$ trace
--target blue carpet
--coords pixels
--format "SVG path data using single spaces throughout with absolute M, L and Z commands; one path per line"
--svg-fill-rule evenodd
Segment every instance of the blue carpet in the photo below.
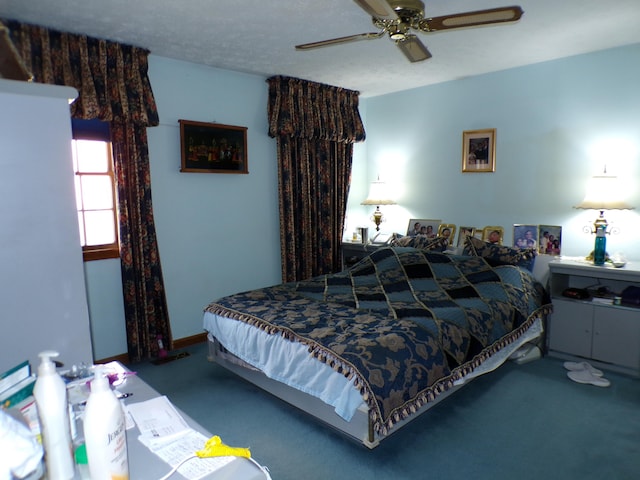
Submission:
M 220 436 L 226 444 L 250 447 L 255 459 L 270 469 L 273 480 L 382 479 L 527 479 L 636 480 L 640 477 L 640 380 L 611 373 L 604 374 L 612 383 L 608 389 L 578 384 L 568 379 L 560 360 L 545 358 L 523 365 L 508 363 L 494 372 L 477 379 L 386 440 L 376 449 L 370 450 L 348 440 L 290 406 L 207 361 L 205 344 L 187 348 L 190 356 L 162 365 L 143 363 L 130 366 L 147 382 L 212 433 Z

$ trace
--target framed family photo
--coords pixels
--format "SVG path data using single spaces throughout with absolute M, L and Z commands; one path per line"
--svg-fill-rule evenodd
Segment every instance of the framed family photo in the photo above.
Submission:
M 449 245 L 453 245 L 455 237 L 456 229 L 456 224 L 440 224 L 438 228 L 437 236 L 446 238 Z
M 411 219 L 409 222 L 407 233 L 408 236 L 416 236 L 420 235 L 425 236 L 428 238 L 435 238 L 438 233 L 438 229 L 441 223 L 441 220 L 431 219 Z
M 496 167 L 496 155 L 495 151 L 496 133 L 496 129 L 486 129 L 482 130 L 463 131 L 462 173 L 484 172 L 494 172 Z
M 503 227 L 499 226 L 485 226 L 482 231 L 482 240 L 489 243 L 500 245 L 502 245 L 504 235 L 504 231 Z
M 539 241 L 539 254 L 556 255 L 561 255 L 562 237 L 562 226 L 543 225 L 539 225 L 538 235 Z
M 520 249 L 534 248 L 538 251 L 538 225 L 531 225 L 517 224 L 514 225 L 513 242 L 513 247 Z
M 179 120 L 180 128 L 181 160 L 181 172 L 210 173 L 225 173 L 248 174 L 247 147 L 247 128 L 243 127 L 184 120 Z

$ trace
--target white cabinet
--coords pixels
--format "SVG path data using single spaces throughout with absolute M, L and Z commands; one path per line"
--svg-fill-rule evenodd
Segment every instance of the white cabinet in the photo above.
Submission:
M 640 309 L 612 304 L 601 304 L 590 299 L 584 300 L 575 300 L 564 297 L 562 293 L 566 288 L 573 287 L 596 291 L 600 289 L 619 294 L 629 285 L 640 286 L 640 271 L 631 266 L 618 269 L 611 267 L 597 267 L 584 262 L 560 260 L 550 263 L 550 291 L 555 312 L 549 318 L 547 343 L 550 355 L 565 358 L 587 359 L 598 366 L 640 377 Z
M 52 349 L 57 350 L 66 366 L 93 361 L 81 246 L 79 236 L 71 152 L 71 128 L 69 101 L 78 94 L 74 88 L 0 79 L 0 173 L 0 362 L 0 371 L 4 371 L 24 360 L 30 360 L 34 369 L 38 364 L 37 352 Z

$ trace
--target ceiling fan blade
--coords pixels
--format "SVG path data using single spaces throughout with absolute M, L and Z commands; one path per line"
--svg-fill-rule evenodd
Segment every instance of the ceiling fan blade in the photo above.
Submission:
M 298 45 L 295 46 L 295 49 L 300 50 L 304 50 L 316 48 L 338 44 L 346 43 L 354 41 L 365 40 L 378 38 L 382 36 L 384 32 L 372 32 L 370 33 L 364 33 L 341 37 L 326 40 Z
M 423 43 L 414 35 L 407 35 L 404 40 L 400 40 L 396 41 L 396 44 L 407 58 L 411 62 L 419 62 L 431 58 L 431 54 Z
M 462 13 L 424 19 L 419 22 L 419 26 L 422 31 L 428 32 L 485 25 L 509 22 L 514 22 L 520 19 L 524 11 L 518 6 L 510 6 Z
M 384 0 L 354 0 L 355 4 L 356 3 L 371 16 L 381 19 L 394 20 L 398 18 L 395 12 L 388 3 Z

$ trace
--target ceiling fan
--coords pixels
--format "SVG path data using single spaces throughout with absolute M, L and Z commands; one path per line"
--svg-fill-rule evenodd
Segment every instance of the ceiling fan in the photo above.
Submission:
M 377 32 L 364 33 L 298 45 L 294 48 L 298 50 L 304 50 L 350 42 L 355 41 L 379 38 L 387 33 L 407 58 L 411 62 L 418 62 L 431 58 L 431 54 L 424 44 L 412 31 L 430 33 L 445 30 L 495 24 L 518 21 L 524 13 L 520 6 L 513 6 L 481 10 L 436 17 L 426 18 L 424 14 L 424 3 L 420 0 L 354 0 L 356 4 L 372 16 L 373 24 L 381 30 Z

